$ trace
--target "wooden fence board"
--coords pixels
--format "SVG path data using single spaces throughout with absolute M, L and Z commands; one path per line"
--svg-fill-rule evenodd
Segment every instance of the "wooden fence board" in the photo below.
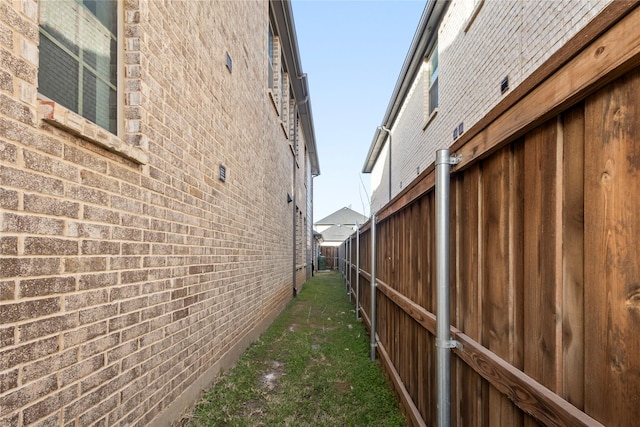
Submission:
M 557 236 L 556 213 L 556 157 L 557 127 L 554 119 L 525 136 L 525 199 L 524 218 L 525 238 L 525 290 L 524 369 L 526 373 L 554 391 L 558 391 L 557 376 L 559 362 L 557 340 L 557 325 L 561 319 L 556 293 L 556 265 L 556 240 Z
M 510 209 L 510 247 L 509 252 L 511 269 L 510 270 L 510 281 L 512 282 L 513 298 L 511 319 L 513 323 L 513 365 L 521 369 L 524 365 L 524 307 L 525 303 L 524 284 L 524 267 L 525 263 L 524 248 L 524 241 L 526 233 L 526 228 L 524 222 L 524 200 L 525 196 L 524 183 L 524 165 L 525 151 L 524 140 L 520 139 L 512 144 L 512 161 L 510 165 L 511 200 Z
M 563 269 L 563 305 L 562 309 L 563 319 L 563 391 L 562 395 L 570 402 L 580 409 L 584 409 L 584 263 L 584 125 L 584 103 L 580 103 L 564 114 L 564 177 L 564 181 L 563 233 L 562 239 L 564 246 Z
M 378 349 L 381 358 L 392 381 L 396 388 L 400 397 L 401 406 L 405 407 L 405 414 L 409 414 L 409 419 L 410 425 L 417 426 L 428 426 L 423 420 L 419 411 L 412 399 L 394 365 L 390 360 L 389 356 L 384 346 L 381 345 Z
M 452 336 L 462 344 L 462 350 L 454 350 L 457 356 L 464 360 L 468 365 L 490 382 L 492 386 L 501 391 L 527 413 L 534 416 L 545 425 L 552 426 L 601 426 L 602 424 L 572 405 L 550 390 L 490 351 L 461 332 L 452 329 Z
M 479 264 L 478 258 L 479 250 L 478 232 L 479 216 L 478 217 L 480 169 L 478 165 L 470 168 L 461 177 L 460 218 L 460 265 L 459 322 L 457 326 L 468 335 L 478 342 L 482 342 L 481 301 L 481 295 L 478 276 Z M 461 392 L 460 397 L 460 425 L 483 425 L 483 393 L 482 378 L 466 365 L 459 371 Z
M 585 312 L 590 314 L 585 318 L 585 363 L 589 371 L 585 380 L 585 409 L 607 425 L 634 425 L 640 418 L 640 281 L 640 147 L 639 115 L 640 71 L 636 71 L 587 100 L 585 115 L 585 134 L 591 136 L 585 147 L 585 207 L 585 266 Z
M 513 313 L 512 283 L 510 283 L 510 259 L 508 250 L 511 236 L 509 223 L 510 199 L 509 165 L 511 161 L 510 148 L 506 147 L 482 163 L 483 173 L 483 204 L 482 221 L 484 225 L 482 240 L 486 261 L 482 283 L 484 299 L 483 305 L 489 309 L 483 311 L 484 345 L 503 359 L 509 362 L 513 362 L 513 324 L 509 315 Z M 516 411 L 511 402 L 504 395 L 494 388 L 489 388 L 489 424 L 494 425 L 519 425 L 519 411 Z
M 538 419 L 549 425 L 592 425 L 597 426 L 601 424 L 526 374 L 456 328 L 451 327 L 451 336 L 462 344 L 462 349 L 454 349 L 455 355 L 472 368 L 498 390 L 526 412 L 533 415 Z M 435 315 L 422 308 L 383 282 L 378 281 L 378 288 L 385 299 L 380 301 L 389 301 L 403 308 L 403 312 L 419 323 L 429 334 L 431 344 L 434 345 L 433 336 L 435 329 Z

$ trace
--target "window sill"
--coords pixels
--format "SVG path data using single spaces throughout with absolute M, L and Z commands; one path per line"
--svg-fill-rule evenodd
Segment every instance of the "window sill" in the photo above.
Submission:
M 289 145 L 292 155 L 295 161 L 295 163 L 298 169 L 300 168 L 300 165 L 298 161 L 298 154 L 295 149 L 295 148 L 291 142 L 290 141 Z
M 122 156 L 139 164 L 146 164 L 148 161 L 148 155 L 144 151 L 125 142 L 123 140 L 74 112 L 69 110 L 56 102 L 44 99 L 38 99 L 38 114 L 40 119 L 52 125 L 60 128 L 84 139 L 96 145 Z
M 284 122 L 281 121 L 280 124 L 280 126 L 286 139 L 290 139 L 289 136 L 289 134 L 287 130 L 287 127 Z
M 477 16 L 484 3 L 485 0 L 479 0 L 475 6 L 466 24 L 465 23 L 464 33 L 467 33 Z
M 275 95 L 271 89 L 269 87 L 268 92 L 269 98 L 274 109 L 279 118 L 280 115 L 280 112 L 278 106 Z
M 433 112 L 431 114 L 427 119 L 422 129 L 424 131 L 432 122 L 435 118 L 438 113 L 439 109 L 437 108 L 435 108 Z

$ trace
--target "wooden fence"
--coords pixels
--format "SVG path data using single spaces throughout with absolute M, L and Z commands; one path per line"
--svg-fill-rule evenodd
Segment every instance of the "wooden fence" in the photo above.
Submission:
M 339 253 L 340 247 L 322 246 L 320 248 L 320 254 L 326 258 L 326 269 L 331 270 L 335 270 L 339 268 Z
M 640 419 L 640 67 L 640 9 L 617 1 L 526 82 L 451 148 L 464 157 L 451 173 L 451 336 L 463 345 L 451 352 L 451 421 L 456 426 L 601 425 L 614 426 L 637 425 Z M 398 394 L 406 415 L 412 425 L 436 425 L 435 319 L 434 172 L 433 166 L 376 214 L 376 315 L 377 353 Z M 360 229 L 358 254 L 355 233 L 340 249 L 346 282 L 359 302 L 365 323 L 370 326 L 371 220 Z

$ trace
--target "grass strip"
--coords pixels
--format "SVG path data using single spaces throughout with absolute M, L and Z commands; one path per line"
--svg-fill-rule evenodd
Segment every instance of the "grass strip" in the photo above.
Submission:
M 317 274 L 306 283 L 297 298 L 293 299 L 269 328 L 242 356 L 235 367 L 221 377 L 212 389 L 208 391 L 193 412 L 189 425 L 194 426 L 405 426 L 405 421 L 398 407 L 396 398 L 378 365 L 369 359 L 369 340 L 363 325 L 355 319 L 355 309 L 348 299 L 339 272 Z

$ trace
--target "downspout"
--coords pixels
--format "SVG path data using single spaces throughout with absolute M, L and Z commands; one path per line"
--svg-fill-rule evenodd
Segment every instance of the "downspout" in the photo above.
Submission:
M 383 126 L 378 126 L 378 129 L 387 132 L 389 139 L 389 148 L 388 150 L 389 156 L 388 155 L 389 160 L 389 177 L 388 182 L 389 180 L 388 186 L 389 186 L 388 190 L 389 194 L 388 196 L 390 201 L 392 197 L 392 136 L 391 132 L 386 126 L 382 125 Z
M 297 238 L 296 234 L 297 216 L 296 207 L 297 209 L 297 200 L 296 172 L 297 166 L 296 155 L 296 151 L 298 144 L 298 109 L 299 105 L 306 103 L 310 97 L 307 95 L 304 100 L 295 103 L 294 108 L 294 131 L 293 133 L 294 147 L 293 157 L 293 183 L 292 208 L 293 250 L 292 270 L 293 286 L 293 297 L 297 297 L 297 265 L 296 261 L 297 253 L 296 248 Z M 303 74 L 300 78 L 304 78 L 307 74 Z
M 449 240 L 450 218 L 450 165 L 459 163 L 461 157 L 449 157 L 449 149 L 437 150 L 435 165 L 436 178 L 435 189 L 436 204 L 435 209 L 436 233 L 436 285 L 437 289 L 436 320 L 436 360 L 437 382 L 437 427 L 450 427 L 450 349 L 461 345 L 450 338 L 450 244 Z
M 311 276 L 313 277 L 315 273 L 318 268 L 317 261 L 318 263 L 319 247 L 314 236 L 314 232 L 313 225 L 315 201 L 314 198 L 314 179 L 315 177 L 312 173 L 312 177 L 310 183 L 311 190 L 309 194 L 311 198 L 311 221 L 310 221 L 312 232 L 311 231 L 312 237 L 312 255 L 311 253 L 312 261 L 312 272 Z

